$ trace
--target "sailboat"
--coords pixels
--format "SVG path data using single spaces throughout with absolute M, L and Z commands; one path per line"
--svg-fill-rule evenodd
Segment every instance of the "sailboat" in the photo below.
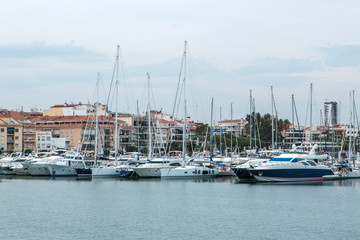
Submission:
M 148 136 L 149 141 L 148 142 L 148 161 L 144 164 L 139 165 L 133 168 L 133 169 L 139 177 L 144 178 L 160 178 L 161 176 L 161 172 L 160 170 L 165 168 L 174 168 L 180 166 L 180 165 L 179 161 L 171 159 L 163 158 L 157 158 L 153 159 L 152 156 L 152 141 L 151 122 L 151 118 L 150 95 L 150 76 L 147 72 L 148 90 Z
M 118 163 L 118 135 L 119 137 L 118 128 L 118 111 L 117 107 L 118 101 L 118 88 L 119 82 L 118 78 L 119 64 L 119 50 L 120 46 L 118 44 L 117 46 L 116 67 L 116 81 L 115 85 L 116 95 L 116 104 L 115 125 L 115 163 L 112 165 L 98 165 L 97 163 L 98 151 L 98 108 L 99 96 L 98 92 L 99 86 L 97 88 L 97 96 L 96 117 L 96 124 L 95 151 L 95 166 L 91 168 L 92 176 L 93 177 L 120 177 L 120 170 L 121 170 L 117 163 Z
M 184 111 L 183 120 L 183 151 L 182 158 L 183 156 L 182 166 L 174 168 L 165 168 L 161 169 L 161 178 L 194 178 L 213 177 L 217 176 L 219 173 L 218 169 L 217 169 L 210 163 L 206 165 L 203 163 L 196 163 L 196 161 L 189 161 L 187 164 L 185 160 L 186 156 L 186 61 L 187 45 L 187 41 L 185 41 L 184 53 L 183 54 L 184 65 L 183 88 Z

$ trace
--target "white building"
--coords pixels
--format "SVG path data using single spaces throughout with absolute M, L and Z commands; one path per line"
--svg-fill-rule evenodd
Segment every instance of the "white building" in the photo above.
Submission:
M 65 148 L 65 138 L 53 138 L 51 132 L 45 132 L 37 131 L 36 134 L 36 145 L 37 151 L 48 151 L 60 148 Z

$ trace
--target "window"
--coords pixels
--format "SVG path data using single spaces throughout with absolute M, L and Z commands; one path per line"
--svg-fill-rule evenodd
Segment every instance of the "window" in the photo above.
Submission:
M 73 131 L 74 132 L 72 128 L 71 133 L 71 135 L 73 135 Z
M 20 138 L 17 136 L 15 136 L 15 140 L 18 140 Z
M 0 139 L 3 140 L 4 140 L 4 136 L 0 136 L 2 137 Z
M 18 148 L 19 146 L 19 144 L 15 144 L 15 147 Z
M 308 163 L 312 166 L 316 166 L 315 162 L 311 161 L 307 161 L 307 163 Z
M 66 134 L 68 135 L 69 134 L 69 130 L 66 130 Z
M 47 136 L 46 139 L 47 141 L 51 141 L 51 137 L 49 136 Z
M 19 129 L 17 128 L 16 127 L 15 132 L 19 132 Z
M 1 128 L 1 132 L 4 132 L 4 128 Z

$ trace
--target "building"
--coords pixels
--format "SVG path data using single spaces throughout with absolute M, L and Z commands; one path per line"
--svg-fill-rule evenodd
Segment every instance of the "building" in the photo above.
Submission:
M 242 119 L 227 120 L 219 121 L 217 125 L 217 127 L 222 127 L 223 134 L 224 133 L 231 133 L 238 137 L 244 134 L 245 128 L 245 126 L 247 122 L 246 120 L 241 118 Z
M 27 149 L 31 149 L 31 150 L 35 149 L 36 145 L 35 124 L 34 124 L 23 116 L 21 112 L 13 111 L 9 111 L 1 108 L 0 113 L 0 150 L 8 152 L 15 151 L 22 151 Z
M 49 110 L 44 110 L 43 113 L 44 116 L 95 116 L 96 114 L 96 106 L 93 104 L 87 103 L 89 104 L 82 104 L 81 102 L 77 104 L 69 104 L 65 103 L 64 105 L 55 105 L 49 108 Z M 106 105 L 99 104 L 98 113 L 99 116 L 105 116 L 105 115 L 109 116 Z
M 339 108 L 338 103 L 335 101 L 331 101 L 325 100 L 324 105 L 324 120 L 325 126 L 331 126 L 335 124 L 338 124 Z
M 37 116 L 29 118 L 35 125 L 38 132 L 50 132 L 52 138 L 61 138 L 65 139 L 65 149 L 74 150 L 79 148 L 82 150 L 94 150 L 95 146 L 95 138 L 96 134 L 95 127 L 96 125 L 94 116 Z M 109 150 L 114 147 L 114 127 L 115 129 L 114 119 L 108 118 L 101 116 L 99 119 L 99 132 L 98 136 L 99 144 L 104 149 Z
M 305 130 L 301 128 L 296 129 L 293 127 L 292 127 L 288 130 L 290 131 L 285 132 L 284 144 L 284 148 L 287 149 L 291 149 L 293 144 L 298 145 L 302 144 L 301 143 L 306 141 Z

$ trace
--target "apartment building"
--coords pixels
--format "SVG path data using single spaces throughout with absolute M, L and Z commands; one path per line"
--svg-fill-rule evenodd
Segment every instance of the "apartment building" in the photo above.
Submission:
M 34 149 L 36 145 L 35 132 L 35 125 L 21 114 L 21 112 L 13 111 L 9 111 L 1 108 L 0 113 L 0 150 L 8 152 L 13 151 L 22 151 L 28 149 Z

